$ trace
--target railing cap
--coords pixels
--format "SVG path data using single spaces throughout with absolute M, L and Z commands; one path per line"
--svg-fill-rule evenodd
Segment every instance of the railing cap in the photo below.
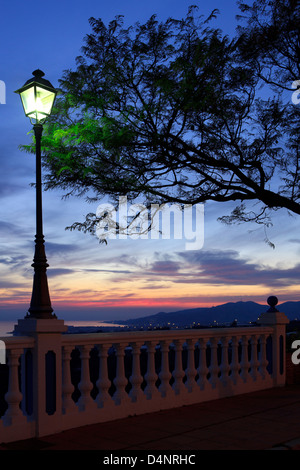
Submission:
M 289 319 L 288 318 L 284 313 L 279 311 L 276 307 L 278 303 L 278 298 L 275 296 L 269 296 L 267 300 L 267 302 L 270 308 L 259 317 L 257 323 L 261 325 L 284 325 L 289 323 Z

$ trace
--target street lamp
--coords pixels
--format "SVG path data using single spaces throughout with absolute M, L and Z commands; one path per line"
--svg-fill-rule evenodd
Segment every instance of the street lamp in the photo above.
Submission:
M 41 70 L 34 70 L 32 78 L 27 81 L 22 88 L 15 91 L 20 95 L 26 116 L 30 118 L 34 130 L 36 145 L 36 223 L 35 252 L 32 266 L 34 269 L 34 276 L 31 303 L 26 318 L 47 319 L 56 318 L 51 305 L 46 271 L 48 266 L 45 253 L 42 214 L 42 189 L 41 166 L 41 140 L 43 129 L 43 125 L 46 119 L 51 113 L 52 108 L 57 92 L 50 82 L 43 78 L 44 74 Z

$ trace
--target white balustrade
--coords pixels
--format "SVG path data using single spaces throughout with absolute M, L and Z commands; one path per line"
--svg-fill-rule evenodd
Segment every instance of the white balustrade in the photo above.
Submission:
M 209 329 L 169 330 L 84 334 L 71 334 L 51 333 L 44 344 L 42 334 L 37 338 L 33 336 L 4 338 L 7 350 L 7 365 L 1 365 L 0 372 L 8 368 L 9 374 L 8 387 L 3 397 L 7 405 L 0 420 L 0 442 L 13 440 L 16 435 L 19 439 L 21 429 L 23 438 L 34 437 L 38 433 L 47 434 L 47 429 L 57 432 L 73 427 L 121 418 L 129 415 L 139 414 L 201 402 L 272 387 L 284 384 L 284 374 L 281 374 L 279 352 L 274 345 L 279 345 L 285 328 L 284 322 L 272 325 L 268 316 L 266 325 L 243 327 Z M 56 378 L 56 408 L 52 416 L 47 415 L 42 399 L 37 406 L 33 399 L 33 416 L 27 416 L 24 401 L 34 397 L 37 389 L 46 390 L 44 368 L 45 358 L 38 357 L 34 350 L 38 345 L 43 356 L 53 350 L 56 363 L 55 369 L 60 376 Z M 32 385 L 26 374 L 26 367 L 18 365 L 28 350 L 33 352 Z M 75 370 L 71 357 L 74 350 L 80 351 L 79 370 Z M 267 369 L 271 355 L 267 345 L 268 337 L 272 337 L 272 373 Z M 35 377 L 37 368 L 41 367 L 41 376 Z M 74 390 L 79 391 L 79 399 L 74 398 Z M 76 384 L 74 371 L 79 376 Z M 43 422 L 42 426 L 36 425 L 39 420 Z

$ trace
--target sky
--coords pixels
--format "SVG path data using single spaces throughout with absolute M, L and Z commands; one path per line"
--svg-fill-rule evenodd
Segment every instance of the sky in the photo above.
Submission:
M 217 305 L 222 303 L 251 300 L 265 305 L 268 295 L 277 295 L 279 302 L 299 300 L 300 256 L 299 220 L 282 210 L 274 214 L 273 225 L 266 234 L 275 245 L 273 250 L 265 241 L 266 235 L 262 226 L 245 224 L 225 227 L 217 218 L 230 212 L 233 206 L 229 204 L 207 203 L 204 208 L 204 219 L 199 230 L 204 230 L 204 245 L 193 250 L 186 249 L 186 239 L 172 240 L 152 240 L 140 239 L 108 240 L 108 245 L 100 244 L 98 239 L 82 232 L 64 230 L 75 221 L 83 221 L 86 213 L 96 211 L 98 204 L 92 206 L 79 198 L 63 200 L 61 191 L 52 191 L 43 193 L 43 212 L 46 253 L 49 265 L 48 276 L 52 305 L 57 316 L 66 320 L 112 320 L 133 318 L 159 312 Z M 5 104 L 0 96 L 0 320 L 14 320 L 24 317 L 30 304 L 33 270 L 31 266 L 34 250 L 35 220 L 35 190 L 31 185 L 35 180 L 35 157 L 20 151 L 19 146 L 30 141 L 31 122 L 24 115 L 19 96 L 13 93 L 32 77 L 32 71 L 39 68 L 45 72 L 45 77 L 56 87 L 65 69 L 75 69 L 75 59 L 80 53 L 85 35 L 91 32 L 88 19 L 93 16 L 107 23 L 120 14 L 124 15 L 125 26 L 137 21 L 144 22 L 153 14 L 163 21 L 170 16 L 178 18 L 184 17 L 190 4 L 199 5 L 199 12 L 208 15 L 214 7 L 221 11 L 216 24 L 228 35 L 234 34 L 238 9 L 234 0 L 191 1 L 157 0 L 117 0 L 53 1 L 46 4 L 33 0 L 26 2 L 12 0 L 1 4 L 0 53 L 0 80 L 5 83 Z

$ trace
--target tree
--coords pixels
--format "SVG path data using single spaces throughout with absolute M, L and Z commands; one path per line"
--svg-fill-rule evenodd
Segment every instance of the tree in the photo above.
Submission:
M 299 202 L 299 129 L 300 107 L 295 105 L 300 103 L 299 97 L 300 87 L 300 4 L 299 0 L 287 0 L 273 1 L 255 0 L 251 6 L 241 1 L 238 2 L 241 12 L 245 15 L 239 18 L 246 21 L 246 26 L 238 25 L 238 35 L 237 44 L 240 60 L 252 65 L 252 69 L 262 84 L 269 88 L 269 92 L 273 94 L 273 100 L 277 100 L 282 112 L 282 118 L 276 137 L 280 146 L 278 154 L 281 158 L 272 162 L 273 173 L 280 184 L 272 191 L 290 200 L 290 204 L 280 204 L 279 200 L 272 195 L 273 205 L 262 199 L 265 210 L 285 207 L 293 213 L 299 214 L 298 206 Z M 228 220 L 248 220 L 243 204 Z M 267 111 L 268 102 L 262 103 Z M 253 220 L 260 220 L 256 213 Z M 263 166 L 265 161 L 261 159 Z
M 291 101 L 291 83 L 299 77 L 299 10 L 293 0 L 281 0 L 276 2 L 255 2 L 252 6 L 240 5 L 246 25 L 240 27 L 235 38 L 231 39 L 217 29 L 210 26 L 217 12 L 213 12 L 207 20 L 197 15 L 197 7 L 191 7 L 184 19 L 159 22 L 154 14 L 146 23 L 124 28 L 123 17 L 117 17 L 106 26 L 101 19 L 90 18 L 92 32 L 86 36 L 82 54 L 77 59 L 77 70 L 66 70 L 60 82 L 60 92 L 55 111 L 46 126 L 43 139 L 46 189 L 61 188 L 69 195 L 86 196 L 89 201 L 98 201 L 106 194 L 114 201 L 120 195 L 126 195 L 128 199 L 143 198 L 144 204 L 175 202 L 181 204 L 194 204 L 210 201 L 237 201 L 238 205 L 230 215 L 223 218 L 226 223 L 254 220 L 259 223 L 270 223 L 270 211 L 285 208 L 295 214 L 300 214 L 299 157 L 299 108 Z M 97 222 L 96 214 L 89 213 L 83 223 L 75 223 L 73 227 L 93 232 Z M 247 202 L 260 202 L 260 209 L 248 211 Z M 283 95 L 289 88 L 290 96 Z M 282 16 L 276 17 L 279 8 Z

